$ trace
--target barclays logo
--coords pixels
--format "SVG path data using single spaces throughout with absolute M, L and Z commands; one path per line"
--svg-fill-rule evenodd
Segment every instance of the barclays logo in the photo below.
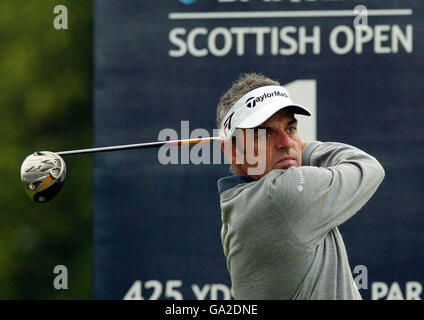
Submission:
M 182 4 L 188 5 L 193 3 L 197 0 L 179 0 L 179 2 L 184 3 Z

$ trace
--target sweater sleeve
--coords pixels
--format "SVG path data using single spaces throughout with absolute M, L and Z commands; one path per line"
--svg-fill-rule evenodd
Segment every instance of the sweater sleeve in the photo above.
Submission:
M 269 178 L 269 184 L 272 201 L 278 210 L 284 214 L 293 233 L 301 242 L 309 246 L 313 246 L 323 239 L 330 230 L 345 222 L 361 209 L 372 196 L 384 178 L 385 173 L 383 168 L 377 160 L 363 151 L 346 144 L 331 142 L 324 143 L 316 141 L 308 144 L 303 152 L 303 167 L 292 167 L 286 170 L 274 170 Z

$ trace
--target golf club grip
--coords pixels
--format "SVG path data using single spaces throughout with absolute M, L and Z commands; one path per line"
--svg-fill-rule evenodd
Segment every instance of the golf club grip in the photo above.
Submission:
M 67 151 L 55 152 L 57 155 L 62 156 L 81 154 L 94 153 L 116 151 L 123 150 L 138 149 L 151 148 L 155 148 L 160 147 L 167 144 L 172 145 L 177 145 L 175 146 L 186 144 L 210 143 L 216 140 L 219 141 L 222 139 L 219 137 L 210 137 L 206 138 L 190 139 L 181 140 L 177 140 L 161 141 L 144 143 L 123 145 L 104 147 L 85 149 L 73 150 Z

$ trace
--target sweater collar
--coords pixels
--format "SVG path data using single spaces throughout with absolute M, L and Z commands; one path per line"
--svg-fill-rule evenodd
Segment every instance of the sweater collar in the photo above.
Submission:
M 230 176 L 224 177 L 218 180 L 218 192 L 221 193 L 238 185 L 239 184 L 252 182 L 256 180 L 251 177 L 247 175 L 238 175 L 234 176 Z

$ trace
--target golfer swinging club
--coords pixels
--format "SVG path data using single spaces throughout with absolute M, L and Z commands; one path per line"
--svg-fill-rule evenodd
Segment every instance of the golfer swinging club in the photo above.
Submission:
M 222 219 L 221 239 L 231 278 L 233 294 L 236 299 L 289 299 L 362 300 L 361 296 L 353 280 L 344 244 L 338 227 L 361 209 L 375 192 L 384 178 L 385 172 L 377 160 L 363 151 L 349 145 L 335 142 L 303 141 L 298 135 L 295 114 L 310 115 L 309 111 L 302 106 L 293 104 L 286 89 L 276 81 L 255 73 L 242 75 L 221 98 L 217 107 L 217 122 L 223 139 L 222 148 L 227 157 L 231 159 L 233 176 L 222 178 L 218 181 Z M 247 161 L 249 148 L 264 159 L 263 169 L 258 171 L 259 164 Z M 249 140 L 248 129 L 253 130 L 254 138 Z

